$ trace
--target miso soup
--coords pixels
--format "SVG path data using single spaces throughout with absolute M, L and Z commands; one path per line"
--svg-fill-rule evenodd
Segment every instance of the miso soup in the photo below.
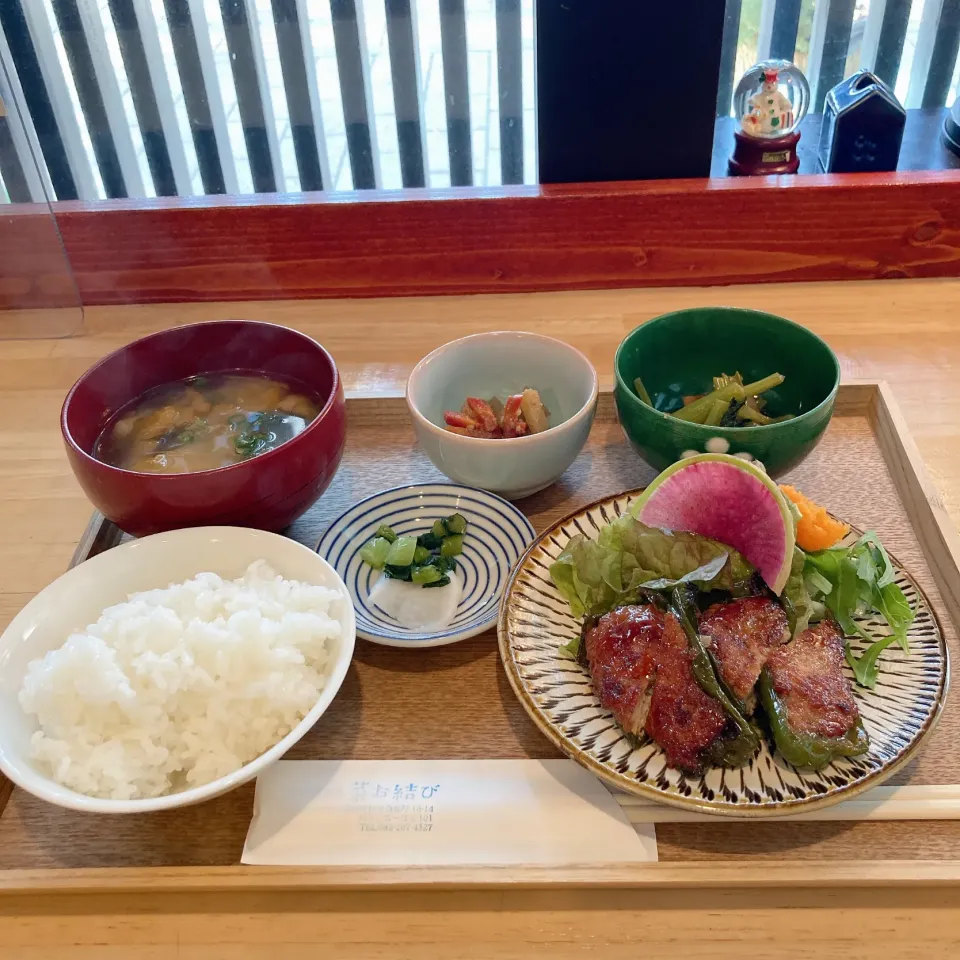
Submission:
M 169 474 L 204 471 L 235 464 L 268 451 L 295 437 L 321 412 L 318 401 L 280 381 L 260 375 L 220 374 L 194 377 L 161 385 L 146 392 L 113 417 L 95 443 L 94 456 L 105 463 L 132 471 Z

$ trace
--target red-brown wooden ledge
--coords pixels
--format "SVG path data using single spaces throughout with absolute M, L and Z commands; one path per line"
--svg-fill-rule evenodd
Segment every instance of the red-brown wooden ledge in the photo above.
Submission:
M 960 171 L 698 180 L 502 188 L 191 198 L 56 204 L 55 208 L 84 304 L 139 302 L 482 293 L 634 286 L 702 285 L 756 282 L 960 276 Z

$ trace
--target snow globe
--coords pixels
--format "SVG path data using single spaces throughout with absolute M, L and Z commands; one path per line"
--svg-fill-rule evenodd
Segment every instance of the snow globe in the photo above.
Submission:
M 810 99 L 810 91 L 806 78 L 796 66 L 785 60 L 765 60 L 751 67 L 740 80 L 734 94 L 734 109 L 738 127 L 735 131 L 735 150 L 727 165 L 732 175 L 794 174 L 800 166 L 796 148 L 800 138 L 798 127 L 806 114 Z

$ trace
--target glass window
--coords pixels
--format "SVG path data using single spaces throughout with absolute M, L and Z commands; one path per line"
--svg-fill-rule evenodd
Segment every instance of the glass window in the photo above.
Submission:
M 26 135 L 37 143 L 38 167 L 56 200 L 312 191 L 397 190 L 406 187 L 488 186 L 537 182 L 534 52 L 534 0 L 5 0 L 0 6 L 0 57 L 16 87 L 12 95 L 22 110 Z M 727 0 L 717 98 L 717 118 L 729 118 L 735 82 L 752 63 L 767 58 L 794 60 L 808 78 L 813 97 L 805 143 L 814 139 L 827 90 L 858 68 L 869 68 L 890 84 L 906 107 L 938 112 L 957 98 L 960 15 L 944 0 Z M 910 134 L 928 148 L 913 166 L 929 165 L 942 117 L 935 112 Z M 0 155 L 0 179 L 16 183 L 15 151 Z M 728 153 L 729 129 L 718 124 L 716 154 Z M 0 199 L 16 199 L 16 188 L 0 193 Z M 721 157 L 712 172 L 726 172 Z
M 24 110 L 39 139 L 41 160 L 58 199 L 325 190 L 384 189 L 536 182 L 533 59 L 533 0 L 5 0 L 0 11 L 0 56 L 30 92 Z
M 828 89 L 860 68 L 870 69 L 891 86 L 907 108 L 940 108 L 953 103 L 958 91 L 960 20 L 952 5 L 938 0 L 728 0 L 717 115 L 730 115 L 732 89 L 743 72 L 755 62 L 769 58 L 793 60 L 805 73 L 812 89 L 812 115 L 821 112 Z

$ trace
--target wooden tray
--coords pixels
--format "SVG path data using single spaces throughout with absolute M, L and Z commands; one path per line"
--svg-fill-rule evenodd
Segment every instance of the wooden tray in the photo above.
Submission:
M 238 865 L 251 814 L 252 783 L 206 804 L 175 811 L 120 817 L 86 815 L 47 805 L 17 788 L 9 791 L 0 818 L 0 891 L 316 888 L 414 884 L 479 885 L 499 884 L 746 885 L 914 880 L 930 883 L 960 882 L 960 822 L 729 822 L 658 824 L 659 864 L 615 868 L 585 867 L 561 872 L 529 868 L 257 868 Z M 412 651 L 358 641 L 354 662 L 335 701 L 313 730 L 287 755 L 289 759 L 463 758 L 543 758 L 559 756 L 528 718 L 507 683 L 493 631 L 451 646 Z M 960 617 L 959 539 L 928 478 L 887 386 L 875 382 L 843 385 L 832 423 L 821 445 L 788 479 L 857 527 L 873 529 L 926 590 L 937 611 L 955 655 Z M 332 519 L 355 500 L 390 486 L 441 478 L 415 445 L 402 397 L 349 400 L 348 450 L 334 483 L 318 504 L 290 529 L 290 535 L 312 547 Z M 586 449 L 558 484 L 519 504 L 539 532 L 556 519 L 600 497 L 644 485 L 654 474 L 627 446 L 617 425 L 611 396 L 604 393 Z M 893 778 L 891 783 L 960 784 L 960 707 L 955 696 L 948 702 L 940 724 L 916 760 Z M 95 515 L 78 549 L 74 564 L 115 545 L 122 538 L 114 526 Z

